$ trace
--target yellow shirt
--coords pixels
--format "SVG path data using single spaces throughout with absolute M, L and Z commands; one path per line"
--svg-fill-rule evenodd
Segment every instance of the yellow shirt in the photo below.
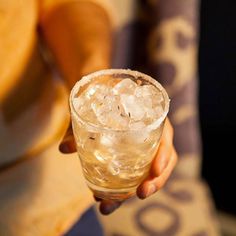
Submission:
M 0 57 L 1 61 L 0 66 L 0 168 L 9 164 L 17 160 L 32 156 L 38 153 L 52 143 L 56 138 L 61 137 L 63 132 L 68 124 L 69 116 L 67 102 L 67 92 L 58 75 L 53 74 L 52 70 L 49 66 L 47 55 L 43 52 L 41 40 L 39 36 L 37 27 L 41 18 L 54 8 L 62 4 L 70 2 L 77 2 L 81 4 L 84 2 L 90 2 L 103 7 L 104 10 L 108 7 L 105 0 L 39 0 L 41 1 L 34 0 L 22 1 L 14 0 L 3 0 L 0 4 Z
M 0 56 L 1 60 L 0 67 L 0 161 L 0 167 L 10 164 L 16 160 L 33 156 L 43 150 L 57 138 L 61 137 L 68 121 L 67 99 L 65 87 L 58 77 L 52 75 L 52 72 L 43 57 L 37 32 L 38 16 L 38 5 L 36 1 L 11 1 L 1 1 L 0 4 L 1 15 L 0 20 Z
M 73 154 L 65 156 L 58 151 L 58 144 L 67 127 L 69 121 L 68 100 L 68 92 L 60 76 L 50 67 L 47 56 L 42 48 L 42 44 L 37 29 L 39 18 L 55 4 L 60 4 L 65 1 L 53 0 L 42 1 L 30 0 L 0 0 L 0 6 L 0 210 L 0 235 L 15 236 L 28 236 L 60 235 L 69 229 L 87 207 L 93 203 L 92 195 L 85 183 L 77 155 Z M 90 0 L 95 4 L 104 4 L 101 0 Z M 83 0 L 77 0 L 78 3 L 87 2 Z

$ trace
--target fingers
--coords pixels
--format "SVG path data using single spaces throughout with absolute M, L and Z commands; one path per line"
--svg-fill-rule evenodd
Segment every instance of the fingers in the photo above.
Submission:
M 122 203 L 121 201 L 106 200 L 102 200 L 100 204 L 100 205 L 99 209 L 102 214 L 105 215 L 111 214 L 113 212 L 118 208 L 119 208 Z
M 76 152 L 76 146 L 73 134 L 73 132 L 71 124 L 70 124 L 59 146 L 60 153 L 61 152 L 65 154 Z
M 170 141 L 168 142 L 172 143 L 174 134 L 174 130 L 168 118 L 165 120 L 165 124 L 162 135 L 162 139 L 165 141 Z
M 137 194 L 139 198 L 143 199 L 150 196 L 151 195 L 157 191 L 162 188 L 168 179 L 175 166 L 177 162 L 177 155 L 175 150 L 173 149 L 168 163 L 166 167 L 159 176 L 155 177 L 150 177 L 147 179 L 141 184 L 137 190 Z
M 154 176 L 159 176 L 168 164 L 171 153 L 172 152 L 174 147 L 173 144 L 173 129 L 168 119 L 166 119 L 165 124 L 160 142 L 159 148 L 158 149 L 157 154 L 153 161 L 151 168 L 151 175 Z
M 161 142 L 158 149 L 156 156 L 153 161 L 151 167 L 150 171 L 150 175 L 154 177 L 160 176 L 163 171 L 166 167 L 169 161 L 171 154 L 173 148 L 165 143 Z
M 139 198 L 143 199 L 149 196 L 154 193 L 158 190 L 163 187 L 170 175 L 176 164 L 177 160 L 177 155 L 175 149 L 173 145 L 173 129 L 168 119 L 166 119 L 166 120 L 157 154 L 152 163 L 150 171 L 150 176 L 139 186 L 137 190 L 137 194 Z
M 100 202 L 99 211 L 100 209 L 101 214 L 106 215 L 110 214 L 118 208 L 119 208 L 122 203 L 122 201 L 106 200 L 100 199 L 102 198 L 97 198 L 95 195 L 94 198 L 97 202 Z
M 173 149 L 170 159 L 167 166 L 163 171 L 161 175 L 157 177 L 150 181 L 150 185 L 151 184 L 155 185 L 156 189 L 157 190 L 161 189 L 164 185 L 168 179 L 174 168 L 177 162 L 177 155 L 175 150 Z

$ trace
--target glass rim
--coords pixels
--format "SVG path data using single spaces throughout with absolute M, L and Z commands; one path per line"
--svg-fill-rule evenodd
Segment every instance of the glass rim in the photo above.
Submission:
M 99 70 L 97 71 L 84 76 L 78 81 L 75 84 L 72 89 L 70 93 L 69 100 L 70 109 L 73 115 L 84 125 L 88 126 L 94 130 L 101 131 L 119 132 L 123 133 L 128 132 L 134 132 L 150 130 L 150 131 L 158 128 L 166 118 L 169 111 L 169 106 L 170 100 L 168 95 L 164 87 L 157 81 L 150 76 L 141 72 L 135 70 L 125 69 L 102 69 L 104 70 Z M 161 92 L 163 96 L 164 100 L 164 110 L 161 116 L 148 125 L 146 125 L 146 127 L 138 129 L 129 129 L 131 128 L 123 129 L 117 129 L 101 126 L 88 121 L 88 120 L 83 119 L 76 110 L 73 103 L 73 99 L 78 92 L 79 92 L 80 88 L 90 82 L 95 78 L 105 75 L 111 75 L 113 74 L 127 74 L 133 76 L 137 79 L 139 79 L 136 77 L 141 77 L 146 81 L 158 88 Z

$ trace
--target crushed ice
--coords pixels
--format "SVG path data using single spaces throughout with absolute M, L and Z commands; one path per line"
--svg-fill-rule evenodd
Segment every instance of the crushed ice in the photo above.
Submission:
M 159 118 L 163 112 L 163 97 L 161 91 L 160 91 L 152 85 L 138 85 L 133 80 L 126 78 L 117 83 L 114 87 L 104 84 L 92 84 L 80 94 L 81 95 L 73 100 L 75 108 L 81 116 L 92 123 L 106 127 L 123 130 L 128 129 L 135 130 L 144 128 L 148 124 Z

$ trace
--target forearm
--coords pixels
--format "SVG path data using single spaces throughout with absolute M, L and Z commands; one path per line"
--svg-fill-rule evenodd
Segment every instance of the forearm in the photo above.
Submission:
M 83 75 L 99 69 L 103 69 L 109 67 L 110 63 L 111 49 L 111 40 L 112 36 L 111 23 L 107 13 L 102 7 L 94 3 L 87 1 L 76 1 L 69 1 L 54 7 L 42 16 L 40 23 L 44 38 L 51 51 L 54 56 L 56 63 L 68 85 L 70 89 L 76 81 L 80 79 Z

